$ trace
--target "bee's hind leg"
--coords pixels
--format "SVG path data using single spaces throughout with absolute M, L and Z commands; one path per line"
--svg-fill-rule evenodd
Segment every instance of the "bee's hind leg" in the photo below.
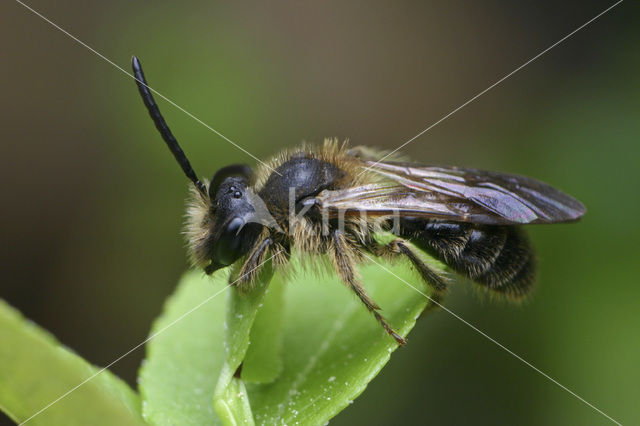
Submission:
M 356 252 L 346 239 L 344 234 L 338 231 L 334 231 L 332 237 L 332 247 L 329 251 L 330 257 L 338 274 L 341 278 L 354 292 L 367 308 L 374 316 L 388 334 L 394 338 L 399 345 L 403 345 L 407 342 L 395 331 L 391 327 L 384 318 L 378 311 L 380 308 L 370 297 L 360 282 L 355 268 Z
M 428 297 L 429 301 L 422 314 L 423 315 L 431 311 L 436 307 L 440 307 L 446 294 L 447 286 L 447 280 L 431 268 L 421 257 L 405 240 L 398 238 L 386 245 L 377 245 L 373 244 L 368 248 L 375 254 L 379 256 L 384 256 L 386 255 L 391 257 L 402 256 L 408 259 L 421 276 L 424 282 L 432 288 L 433 293 Z

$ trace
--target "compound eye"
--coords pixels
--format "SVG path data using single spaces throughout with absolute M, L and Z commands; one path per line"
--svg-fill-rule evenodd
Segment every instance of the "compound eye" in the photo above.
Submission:
M 229 265 L 236 261 L 242 254 L 241 249 L 242 238 L 240 233 L 244 225 L 244 221 L 241 217 L 236 217 L 229 222 L 220 236 L 217 242 L 216 249 L 216 257 L 217 262 L 223 265 Z

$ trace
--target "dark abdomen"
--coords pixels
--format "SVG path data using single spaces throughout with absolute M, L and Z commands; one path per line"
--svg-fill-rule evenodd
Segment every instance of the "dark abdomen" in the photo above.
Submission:
M 518 226 L 497 226 L 437 221 L 413 218 L 405 218 L 400 221 L 400 236 L 410 239 L 412 243 L 440 259 L 455 271 L 465 275 L 473 281 L 493 291 L 512 298 L 521 298 L 529 292 L 534 284 L 536 271 L 535 256 L 525 233 Z

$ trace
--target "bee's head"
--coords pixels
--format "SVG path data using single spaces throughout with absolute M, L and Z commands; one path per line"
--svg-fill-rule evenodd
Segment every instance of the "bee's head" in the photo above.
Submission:
M 249 182 L 251 170 L 247 165 L 232 165 L 219 170 L 208 185 L 204 184 L 206 192 L 200 192 L 195 186 L 192 190 L 187 212 L 186 232 L 190 257 L 194 265 L 205 269 L 208 274 L 232 264 L 242 256 L 248 253 L 264 227 L 258 218 L 256 210 L 260 211 L 260 200 L 251 189 Z
M 264 223 L 270 223 L 265 217 L 268 212 L 259 198 L 251 191 L 248 183 L 252 173 L 248 166 L 236 165 L 223 168 L 216 173 L 208 186 L 199 180 L 191 165 L 162 116 L 148 86 L 139 60 L 134 56 L 132 60 L 132 66 L 137 86 L 148 112 L 168 147 L 180 165 L 185 174 L 193 184 L 192 197 L 187 214 L 187 233 L 190 255 L 193 263 L 204 268 L 209 273 L 235 262 L 239 257 L 248 252 L 261 231 Z
M 209 227 L 208 236 L 205 242 L 208 257 L 211 262 L 206 268 L 207 274 L 234 263 L 237 259 L 248 252 L 263 227 L 256 218 L 256 200 L 259 199 L 250 188 L 249 182 L 252 172 L 247 165 L 233 165 L 222 168 L 214 175 L 208 188 L 209 212 L 209 218 L 206 222 Z

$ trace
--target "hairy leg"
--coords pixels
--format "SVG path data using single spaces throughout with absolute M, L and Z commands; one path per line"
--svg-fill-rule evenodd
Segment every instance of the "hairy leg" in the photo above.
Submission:
M 251 284 L 259 274 L 267 258 L 267 254 L 273 243 L 270 238 L 266 237 L 266 238 L 258 240 L 251 250 L 244 263 L 240 268 L 237 277 L 236 287 L 243 293 L 251 289 Z
M 401 239 L 397 239 L 390 243 L 393 250 L 407 257 L 420 274 L 424 281 L 434 289 L 438 294 L 447 290 L 447 284 L 444 278 L 428 266 L 416 251 L 403 240 Z
M 372 253 L 378 256 L 395 257 L 402 256 L 408 259 L 420 275 L 427 285 L 429 285 L 434 291 L 429 297 L 429 302 L 423 311 L 422 316 L 440 306 L 446 293 L 447 287 L 447 280 L 427 265 L 416 250 L 409 245 L 405 240 L 398 238 L 386 245 L 379 245 L 374 242 L 369 243 L 367 247 Z
M 408 259 L 418 272 L 426 283 L 438 294 L 444 293 L 447 289 L 447 282 L 445 278 L 428 266 L 417 251 L 408 244 L 405 240 L 398 238 L 386 245 L 380 245 L 370 241 L 366 248 L 371 251 L 374 255 L 392 258 L 402 256 Z
M 378 311 L 380 309 L 377 305 L 367 294 L 364 288 L 360 282 L 355 267 L 354 250 L 345 237 L 345 235 L 338 231 L 333 231 L 332 240 L 333 244 L 329 253 L 332 261 L 337 272 L 343 281 L 349 286 L 378 321 L 389 335 L 391 335 L 400 345 L 404 345 L 406 342 L 398 333 L 394 331 Z

